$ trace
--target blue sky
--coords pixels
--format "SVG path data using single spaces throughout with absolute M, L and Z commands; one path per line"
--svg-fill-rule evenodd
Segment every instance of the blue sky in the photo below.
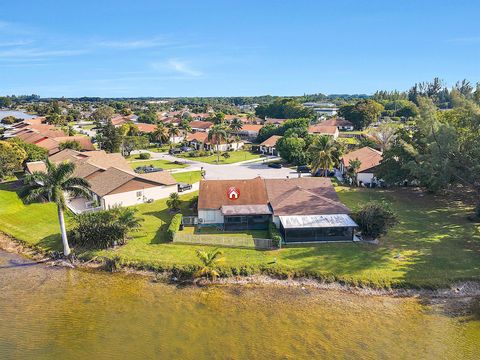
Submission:
M 160 0 L 154 1 L 91 0 L 75 1 L 28 0 L 2 3 L 0 14 L 0 94 L 25 94 L 36 93 L 42 96 L 131 96 L 196 96 L 295 95 L 306 93 L 371 93 L 378 89 L 408 89 L 414 82 L 430 80 L 437 75 L 451 85 L 457 80 L 467 78 L 473 82 L 480 81 L 480 28 L 478 24 L 480 1 L 384 1 L 282 1 L 219 1 Z

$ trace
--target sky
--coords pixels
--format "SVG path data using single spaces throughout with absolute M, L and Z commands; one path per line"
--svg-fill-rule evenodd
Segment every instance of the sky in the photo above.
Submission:
M 301 95 L 305 93 L 344 94 L 372 93 L 379 89 L 392 90 L 406 90 L 416 82 L 432 80 L 436 75 L 450 85 L 466 77 L 473 83 L 480 81 L 480 28 L 478 24 L 480 1 L 408 0 L 387 1 L 259 0 L 254 1 L 206 0 L 157 1 L 91 0 L 74 1 L 25 0 L 3 3 L 0 12 L 0 95 L 37 93 L 43 97 L 77 97 L 84 96 L 117 97 L 240 96 L 263 95 Z

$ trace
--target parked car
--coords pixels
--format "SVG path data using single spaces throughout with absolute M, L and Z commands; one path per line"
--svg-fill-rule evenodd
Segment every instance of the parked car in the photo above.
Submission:
M 163 171 L 163 169 L 161 168 L 154 167 L 150 165 L 146 166 L 139 166 L 135 168 L 135 172 L 138 173 L 150 173 Z
M 302 166 L 297 166 L 297 172 L 300 173 L 310 173 L 311 171 L 310 167 L 306 165 L 300 165 Z
M 268 167 L 275 168 L 279 169 L 283 167 L 284 166 L 280 163 L 274 162 L 270 162 L 269 164 L 268 162 Z
M 192 189 L 192 184 L 184 183 L 179 183 L 178 182 L 177 187 L 178 192 L 181 192 Z
M 173 148 L 169 150 L 169 154 L 172 155 L 178 154 L 182 153 L 182 150 L 178 148 Z
M 184 146 L 179 149 L 183 152 L 189 152 L 194 150 L 193 148 L 186 146 Z

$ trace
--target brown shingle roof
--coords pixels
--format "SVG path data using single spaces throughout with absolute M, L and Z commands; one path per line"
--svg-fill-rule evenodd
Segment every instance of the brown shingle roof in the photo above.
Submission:
M 136 123 L 135 125 L 141 133 L 153 133 L 156 129 L 157 126 L 154 124 L 140 123 Z
M 273 147 L 275 146 L 278 140 L 282 138 L 282 136 L 277 135 L 273 135 L 260 144 L 260 146 Z
M 200 181 L 198 205 L 198 209 L 219 209 L 224 205 L 263 205 L 268 203 L 267 194 L 263 178 L 258 177 L 257 178 L 245 180 L 204 180 Z M 230 200 L 227 195 L 227 192 L 230 187 L 234 187 L 239 190 L 240 194 L 239 198 L 235 200 Z
M 346 214 L 351 211 L 340 202 L 337 194 L 331 183 L 330 179 L 326 178 L 306 177 L 305 178 L 283 179 L 266 179 L 265 182 L 269 201 L 275 215 L 314 215 L 337 214 Z
M 259 132 L 263 125 L 251 124 L 245 124 L 241 127 L 243 128 L 239 131 Z
M 382 159 L 382 152 L 369 147 L 364 147 L 346 154 L 343 156 L 342 161 L 345 167 L 348 167 L 350 160 L 354 160 L 356 159 L 360 160 L 361 164 L 358 172 L 363 172 L 367 170 L 371 169 L 379 165 Z
M 310 133 L 317 134 L 334 135 L 338 130 L 339 129 L 335 126 L 322 125 L 324 124 L 322 123 L 323 124 L 318 124 L 309 126 L 308 131 Z
M 353 125 L 350 121 L 340 118 L 332 118 L 321 122 L 321 125 L 330 126 L 353 126 Z
M 95 148 L 92 143 L 89 137 L 78 135 L 80 136 L 70 136 L 54 137 L 53 139 L 59 143 L 63 143 L 69 141 L 75 141 L 79 143 L 81 147 L 82 150 L 95 150 Z
M 213 123 L 212 122 L 202 121 L 191 121 L 189 124 L 192 129 L 194 128 L 201 129 L 210 129 L 213 125 Z
M 151 181 L 164 185 L 173 185 L 177 183 L 177 182 L 170 172 L 166 171 L 161 171 L 159 172 L 140 174 L 135 175 L 139 178 L 145 179 L 146 180 Z
M 38 172 L 45 172 L 46 170 L 46 166 L 44 162 L 42 161 L 36 161 L 34 162 L 30 162 L 26 163 L 26 168 L 29 173 Z
M 197 132 L 192 134 L 192 133 L 187 134 L 186 141 L 194 141 L 202 142 L 202 143 L 206 141 L 208 137 L 208 133 L 204 132 Z

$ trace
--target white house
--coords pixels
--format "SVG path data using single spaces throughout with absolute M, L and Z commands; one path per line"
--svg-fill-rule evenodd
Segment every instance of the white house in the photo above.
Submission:
M 275 156 L 278 154 L 276 149 L 276 145 L 278 141 L 283 136 L 273 135 L 260 144 L 259 147 L 260 152 L 265 155 L 270 155 Z
M 344 176 L 348 171 L 350 161 L 356 160 L 360 160 L 360 165 L 357 176 L 357 180 L 367 186 L 377 181 L 374 175 L 375 169 L 382 161 L 382 152 L 374 149 L 370 147 L 364 147 L 346 154 L 342 158 L 340 164 L 340 170 Z

